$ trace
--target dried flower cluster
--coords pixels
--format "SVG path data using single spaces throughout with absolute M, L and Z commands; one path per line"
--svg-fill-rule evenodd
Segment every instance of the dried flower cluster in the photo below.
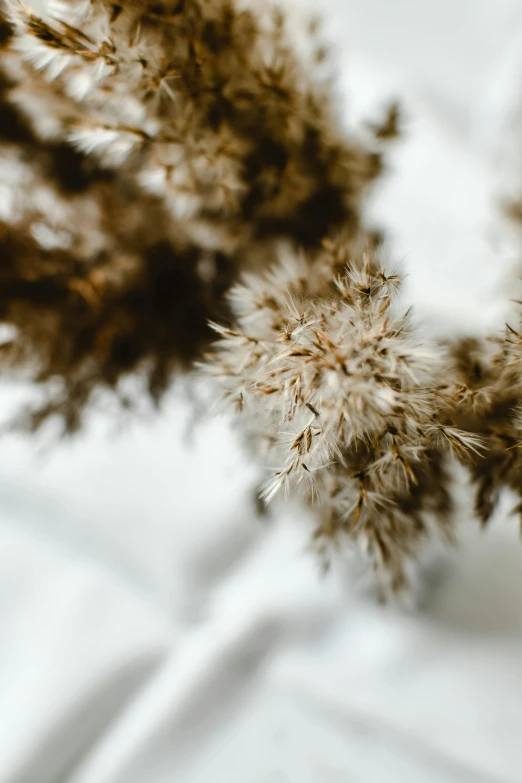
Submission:
M 472 338 L 458 341 L 452 348 L 452 364 L 449 369 L 456 381 L 462 385 L 457 389 L 458 399 L 455 414 L 460 424 L 470 432 L 479 434 L 484 444 L 483 455 L 470 466 L 472 478 L 476 486 L 475 509 L 478 517 L 483 524 L 487 522 L 495 509 L 502 489 L 509 486 L 521 499 L 515 511 L 522 515 L 522 350 L 522 335 L 507 325 L 505 337 L 482 341 Z
M 184 218 L 197 240 L 221 249 L 259 235 L 290 234 L 303 243 L 316 243 L 334 224 L 358 224 L 361 193 L 366 183 L 379 172 L 379 157 L 341 138 L 325 85 L 316 79 L 309 59 L 322 60 L 325 49 L 311 47 L 312 58 L 298 57 L 290 43 L 283 13 L 269 7 L 254 11 L 232 0 L 169 0 L 161 4 L 137 0 L 119 4 L 105 0 L 52 2 L 46 15 L 37 15 L 16 0 L 11 5 L 15 31 L 14 49 L 24 57 L 7 58 L 6 69 L 17 81 L 10 98 L 19 105 L 38 134 L 46 138 L 65 138 L 83 151 L 95 154 L 103 165 L 117 167 L 123 164 L 144 190 L 161 197 L 174 216 Z M 43 76 L 26 78 L 31 65 L 44 72 Z
M 211 321 L 220 338 L 202 368 L 219 381 L 226 400 L 240 412 L 245 428 L 272 473 L 261 491 L 267 502 L 279 492 L 297 494 L 318 511 L 317 544 L 321 551 L 345 538 L 358 540 L 395 590 L 405 583 L 408 562 L 432 530 L 452 538 L 450 458 L 464 462 L 477 489 L 476 512 L 486 522 L 504 485 L 522 495 L 522 334 L 509 326 L 505 338 L 485 341 L 473 338 L 425 347 L 416 335 L 408 312 L 399 311 L 399 278 L 381 265 L 378 239 L 361 219 L 367 190 L 382 169 L 378 144 L 397 135 L 399 112 L 393 105 L 383 125 L 368 124 L 376 141 L 365 145 L 343 134 L 325 74 L 326 53 L 316 21 L 302 38 L 279 8 L 243 0 L 167 0 L 163 2 L 99 0 L 0 0 L 0 322 L 10 330 L 0 350 L 3 371 L 21 372 L 48 391 L 43 404 L 26 414 L 22 424 L 33 429 L 52 416 L 60 417 L 68 433 L 80 428 L 84 413 L 101 389 L 111 389 L 127 403 L 120 381 L 133 373 L 145 377 L 151 399 L 160 400 L 178 370 L 188 368 L 210 348 Z
M 187 365 L 209 340 L 208 318 L 221 315 L 220 302 L 233 268 L 232 261 L 223 264 L 219 253 L 198 248 L 188 238 L 181 224 L 173 219 L 157 200 L 137 192 L 130 182 L 84 164 L 84 159 L 64 144 L 41 144 L 27 131 L 18 132 L 16 114 L 3 113 L 13 122 L 3 124 L 0 142 L 0 319 L 10 327 L 11 339 L 2 345 L 0 356 L 4 368 L 21 369 L 40 384 L 53 381 L 51 398 L 24 423 L 34 427 L 51 415 L 59 413 L 68 432 L 79 428 L 85 407 L 101 384 L 116 389 L 121 376 L 140 367 L 146 372 L 151 395 L 156 398 L 169 386 L 174 369 Z
M 224 384 L 226 396 L 242 411 L 258 446 L 263 444 L 266 462 L 275 467 L 262 492 L 268 501 L 280 490 L 302 493 L 319 510 L 320 523 L 315 535 L 321 544 L 345 536 L 361 539 L 375 564 L 386 567 L 396 588 L 404 584 L 404 565 L 428 531 L 433 517 L 443 533 L 450 535 L 448 479 L 444 465 L 451 454 L 480 456 L 481 438 L 456 426 L 451 417 L 455 389 L 440 382 L 443 359 L 417 343 L 407 314 L 398 313 L 393 302 L 400 278 L 383 270 L 370 250 L 361 251 L 354 243 L 341 239 L 326 243 L 318 257 L 292 257 L 254 281 L 251 277 L 231 291 L 231 299 L 236 318 L 234 329 L 215 326 L 221 337 L 208 369 Z
M 53 381 L 51 397 L 26 423 L 33 427 L 57 413 L 69 432 L 80 427 L 84 411 L 99 388 L 118 389 L 121 378 L 131 372 L 145 372 L 153 399 L 158 399 L 172 381 L 173 373 L 201 354 L 209 339 L 208 319 L 228 318 L 224 294 L 242 269 L 262 265 L 282 236 L 312 247 L 338 224 L 358 232 L 364 190 L 380 169 L 380 155 L 341 135 L 327 88 L 319 79 L 324 55 L 314 25 L 299 57 L 284 15 L 269 7 L 254 11 L 231 0 L 170 0 L 164 3 L 73 0 L 29 4 L 6 0 L 0 28 L 0 180 L 1 320 L 15 328 L 1 355 L 4 367 L 22 370 L 40 384 Z

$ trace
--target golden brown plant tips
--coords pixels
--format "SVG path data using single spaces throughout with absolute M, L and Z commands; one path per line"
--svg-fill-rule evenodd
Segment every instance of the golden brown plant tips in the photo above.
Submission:
M 241 10 L 230 0 L 190 1 L 155 4 L 140 2 L 124 4 L 97 2 L 64 4 L 61 16 L 41 17 L 21 6 L 14 5 L 15 47 L 29 63 L 46 70 L 51 82 L 40 80 L 38 87 L 50 93 L 56 108 L 52 123 L 38 111 L 30 77 L 19 82 L 12 95 L 30 119 L 37 133 L 53 131 L 109 166 L 126 165 L 141 187 L 162 197 L 174 215 L 192 222 L 195 233 L 204 229 L 213 243 L 236 243 L 254 237 L 289 235 L 304 244 L 315 244 L 327 233 L 338 226 L 358 227 L 363 192 L 380 171 L 380 156 L 343 137 L 325 84 L 314 77 L 314 64 L 294 51 L 285 16 L 268 6 Z M 14 55 L 5 63 L 9 71 L 20 71 L 19 59 Z
M 448 369 L 458 384 L 454 414 L 460 425 L 470 432 L 479 434 L 484 444 L 484 449 L 479 459 L 475 458 L 469 468 L 476 490 L 475 507 L 478 518 L 485 524 L 495 510 L 502 488 L 508 487 L 520 496 L 522 491 L 522 465 L 520 445 L 522 438 L 522 390 L 521 377 L 522 343 L 519 332 L 507 325 L 504 338 L 484 341 L 473 338 L 458 341 L 450 348 L 454 364 Z
M 241 271 L 270 262 L 280 236 L 315 246 L 332 226 L 346 224 L 346 230 L 358 235 L 363 191 L 380 170 L 379 156 L 342 135 L 329 94 L 311 64 L 321 44 L 318 25 L 311 26 L 310 59 L 297 54 L 291 44 L 291 30 L 280 10 L 241 8 L 229 0 L 113 3 L 74 1 L 53 5 L 49 15 L 17 2 L 9 3 L 9 22 L 0 26 L 0 177 L 9 187 L 9 210 L 2 213 L 0 247 L 3 263 L 0 280 L 2 320 L 15 328 L 16 338 L 3 350 L 3 368 L 28 375 L 42 386 L 60 390 L 28 423 L 33 427 L 55 412 L 62 416 L 67 430 L 77 429 L 100 388 L 118 388 L 126 374 L 145 373 L 153 399 L 160 398 L 179 369 L 187 368 L 208 344 L 208 319 L 228 317 L 225 293 Z
M 197 250 L 193 248 L 178 249 L 164 242 L 142 246 L 136 255 L 129 253 L 121 261 L 121 270 L 114 260 L 101 257 L 88 268 L 80 259 L 66 251 L 45 252 L 26 237 L 16 235 L 5 226 L 0 226 L 0 249 L 2 268 L 0 275 L 0 318 L 16 328 L 16 336 L 12 343 L 3 348 L 2 362 L 34 369 L 34 380 L 42 384 L 60 380 L 60 389 L 45 408 L 36 412 L 29 426 L 40 425 L 48 415 L 57 414 L 61 416 L 68 431 L 75 431 L 81 424 L 85 407 L 90 403 L 92 394 L 105 387 L 117 389 L 120 380 L 131 372 L 145 374 L 152 399 L 158 399 L 171 383 L 173 372 L 187 366 L 208 340 L 207 317 L 213 315 L 214 299 L 212 286 L 205 287 L 197 275 Z
M 25 187 L 12 187 L 9 220 L 0 220 L 0 320 L 14 328 L 14 339 L 2 348 L 0 359 L 4 372 L 24 374 L 48 391 L 47 402 L 24 422 L 34 428 L 56 413 L 62 418 L 66 431 L 74 431 L 82 424 L 84 412 L 103 388 L 119 392 L 121 379 L 136 372 L 145 377 L 151 399 L 158 400 L 171 384 L 175 372 L 188 367 L 206 345 L 210 334 L 207 319 L 225 315 L 223 295 L 234 275 L 233 260 L 195 246 L 157 200 L 138 193 L 130 183 L 82 165 L 82 156 L 58 145 L 39 145 L 29 139 L 23 148 L 5 143 L 0 160 L 0 174 L 6 181 L 23 182 Z
M 240 409 L 268 465 L 275 466 L 263 489 L 263 497 L 269 502 L 278 492 L 299 493 L 317 508 L 321 519 L 317 538 L 337 542 L 347 537 L 362 542 L 376 564 L 387 571 L 396 587 L 405 579 L 405 565 L 429 530 L 427 518 L 435 513 L 441 534 L 450 535 L 448 478 L 443 466 L 453 452 L 459 458 L 482 455 L 481 437 L 460 427 L 451 419 L 452 389 L 440 386 L 444 358 L 418 344 L 408 316 L 397 309 L 394 301 L 400 280 L 396 274 L 380 266 L 377 256 L 368 249 L 357 252 L 357 247 L 341 237 L 337 242 L 325 241 L 323 252 L 308 257 L 290 256 L 263 276 L 249 277 L 231 294 L 236 323 L 233 329 L 215 327 L 221 337 L 207 370 L 223 385 L 225 398 Z
M 7 23 L 0 15 L 0 321 L 10 326 L 12 337 L 0 349 L 0 368 L 29 378 L 46 393 L 41 406 L 24 413 L 23 425 L 33 429 L 57 415 L 69 433 L 81 427 L 86 411 L 106 388 L 128 403 L 123 381 L 133 375 L 146 379 L 147 397 L 159 401 L 176 376 L 209 351 L 212 329 L 220 336 L 205 365 L 244 424 L 268 471 L 261 493 L 266 501 L 281 493 L 297 495 L 315 508 L 318 520 L 315 541 L 321 552 L 344 541 L 357 541 L 394 589 L 404 585 L 409 563 L 431 531 L 452 538 L 450 459 L 462 461 L 476 485 L 476 511 L 483 523 L 491 516 L 503 486 L 521 495 L 522 393 L 522 328 L 511 323 L 502 338 L 485 341 L 466 338 L 441 347 L 423 345 L 399 296 L 400 276 L 379 260 L 380 235 L 363 224 L 362 214 L 368 188 L 383 168 L 379 151 L 401 131 L 401 111 L 392 103 L 381 123 L 367 124 L 373 135 L 366 146 L 343 132 L 325 73 L 327 50 L 316 20 L 308 26 L 308 46 L 300 46 L 294 20 L 267 4 L 248 5 L 231 0 L 181 0 L 116 2 L 79 0 L 55 3 L 49 13 L 12 0 Z M 509 214 L 520 221 L 521 206 L 512 204 Z
M 367 123 L 374 134 L 376 139 L 380 141 L 390 141 L 398 138 L 401 134 L 401 127 L 402 115 L 401 108 L 398 102 L 393 102 L 387 109 L 384 117 L 382 121 L 378 123 Z

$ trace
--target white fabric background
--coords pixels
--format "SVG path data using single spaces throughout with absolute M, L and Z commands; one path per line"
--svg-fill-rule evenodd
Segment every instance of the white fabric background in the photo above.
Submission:
M 251 491 L 255 477 L 225 420 L 210 420 L 186 441 L 187 404 L 175 393 L 160 416 L 133 420 L 117 433 L 103 416 L 95 416 L 87 433 L 72 443 L 37 450 L 31 439 L 9 436 L 0 441 L 0 783 L 413 783 L 518 783 L 522 778 L 522 547 L 507 499 L 488 532 L 479 534 L 469 522 L 469 503 L 462 504 L 462 544 L 422 593 L 416 608 L 379 607 L 357 593 L 346 567 L 339 566 L 324 580 L 305 549 L 309 527 L 298 509 L 278 505 L 266 521 L 254 518 Z M 507 299 L 516 290 L 515 245 L 506 240 L 495 212 L 498 194 L 518 180 L 515 122 L 522 82 L 522 3 L 517 0 L 328 0 L 321 6 L 337 48 L 349 121 L 371 120 L 390 98 L 401 98 L 407 113 L 406 138 L 392 150 L 390 172 L 376 193 L 371 210 L 389 232 L 392 255 L 406 272 L 405 298 L 414 304 L 426 331 L 498 329 L 511 310 Z M 1 396 L 5 412 L 18 400 L 19 391 L 5 388 Z

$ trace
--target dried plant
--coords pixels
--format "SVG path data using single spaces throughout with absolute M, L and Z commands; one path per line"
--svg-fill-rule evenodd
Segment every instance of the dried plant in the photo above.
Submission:
M 0 349 L 1 369 L 26 376 L 47 392 L 42 404 L 21 414 L 22 425 L 31 429 L 58 415 L 68 433 L 80 428 L 86 411 L 102 389 L 112 389 L 125 405 L 130 401 L 121 381 L 134 374 L 145 378 L 150 398 L 160 400 L 175 376 L 209 351 L 212 325 L 220 338 L 201 367 L 218 381 L 226 401 L 233 406 L 270 474 L 260 493 L 266 502 L 279 493 L 296 495 L 317 510 L 316 547 L 325 554 L 346 539 L 358 541 L 393 590 L 405 584 L 409 562 L 432 532 L 452 539 L 451 458 L 465 464 L 477 488 L 476 509 L 483 523 L 491 516 L 501 489 L 506 486 L 520 494 L 522 427 L 522 333 L 508 326 L 505 338 L 456 340 L 443 345 L 425 345 L 400 301 L 400 278 L 380 263 L 379 237 L 363 221 L 366 193 L 382 169 L 380 146 L 400 132 L 400 110 L 393 104 L 382 123 L 366 123 L 374 139 L 358 140 L 344 133 L 336 109 L 320 26 L 314 20 L 301 38 L 296 21 L 274 6 L 242 0 L 128 0 L 42 0 L 38 2 L 0 1 L 0 322 L 10 330 Z
M 445 372 L 454 389 L 453 417 L 462 429 L 481 437 L 484 448 L 468 467 L 475 490 L 475 512 L 483 526 L 488 522 L 496 508 L 503 488 L 508 488 L 521 499 L 512 510 L 522 518 L 522 463 L 521 459 L 522 431 L 522 328 L 506 324 L 504 333 L 486 338 L 471 337 L 459 338 L 448 344 L 448 360 Z M 509 222 L 505 229 L 519 231 L 522 223 L 521 197 L 503 203 L 503 211 Z M 522 312 L 519 316 L 522 324 Z
M 5 66 L 16 83 L 10 95 L 30 121 L 36 133 L 45 138 L 65 138 L 87 153 L 94 153 L 104 165 L 118 167 L 124 164 L 142 188 L 161 197 L 175 216 L 183 218 L 199 240 L 220 250 L 259 235 L 291 235 L 303 244 L 316 243 L 336 224 L 358 226 L 362 191 L 380 170 L 379 156 L 342 137 L 325 82 L 314 78 L 326 50 L 319 44 L 309 46 L 310 56 L 296 54 L 283 13 L 267 4 L 256 11 L 231 0 L 171 0 L 161 3 L 70 0 L 50 3 L 48 13 L 39 15 L 16 0 L 9 5 L 16 36 Z M 36 76 L 23 62 L 45 72 L 46 78 Z
M 23 417 L 24 426 L 36 427 L 52 415 L 59 415 L 69 433 L 81 427 L 83 415 L 97 391 L 104 387 L 118 391 L 120 379 L 132 372 L 144 372 L 152 398 L 157 400 L 170 385 L 174 371 L 187 367 L 209 342 L 208 318 L 224 317 L 223 293 L 235 276 L 235 260 L 191 243 L 182 224 L 171 217 L 159 200 L 140 192 L 124 177 L 104 172 L 63 143 L 43 143 L 33 136 L 9 104 L 2 104 L 4 122 L 0 134 L 0 320 L 10 327 L 10 338 L 1 346 L 0 361 L 5 372 L 21 374 L 44 386 L 48 400 Z
M 228 280 L 219 278 L 218 259 L 173 236 L 170 229 L 160 233 L 163 213 L 153 204 L 146 210 L 143 198 L 139 208 L 103 184 L 96 201 L 105 211 L 89 214 L 90 198 L 67 199 L 67 207 L 83 211 L 84 223 L 79 226 L 65 222 L 70 210 L 64 209 L 64 222 L 36 212 L 23 216 L 19 224 L 0 222 L 0 251 L 3 259 L 0 274 L 0 319 L 13 328 L 12 339 L 2 346 L 0 358 L 4 367 L 22 370 L 39 384 L 44 384 L 52 397 L 26 421 L 32 429 L 57 413 L 70 433 L 80 427 L 85 408 L 92 402 L 92 395 L 102 387 L 118 389 L 120 379 L 131 372 L 145 372 L 151 396 L 157 400 L 170 385 L 174 370 L 187 367 L 209 339 L 208 318 L 223 313 L 218 308 L 221 293 Z M 208 265 L 212 274 L 205 283 L 200 274 L 201 265 Z M 53 198 L 53 208 L 59 206 L 55 193 L 46 190 L 40 195 Z
M 0 278 L 1 318 L 14 329 L 0 356 L 5 370 L 20 371 L 49 388 L 50 400 L 25 420 L 32 428 L 57 413 L 69 432 L 81 426 L 83 414 L 100 387 L 118 389 L 122 378 L 132 372 L 145 372 L 152 397 L 159 400 L 179 368 L 187 367 L 209 343 L 208 319 L 228 317 L 224 294 L 240 271 L 265 264 L 282 236 L 313 246 L 331 226 L 344 224 L 355 234 L 360 228 L 363 193 L 380 168 L 380 156 L 341 134 L 330 94 L 318 75 L 325 55 L 317 40 L 298 56 L 283 14 L 268 7 L 256 12 L 229 0 L 113 3 L 101 0 L 39 3 L 37 8 L 12 0 L 5 3 L 8 20 L 0 24 L 0 164 L 3 204 L 0 208 L 0 247 L 4 262 Z
M 484 524 L 489 520 L 496 507 L 502 488 L 508 487 L 521 497 L 521 502 L 514 510 L 522 515 L 521 451 L 522 443 L 522 335 L 510 326 L 506 326 L 505 336 L 486 340 L 471 338 L 459 340 L 452 347 L 452 365 L 449 369 L 454 379 L 461 384 L 458 390 L 454 413 L 456 420 L 470 432 L 479 434 L 485 447 L 481 457 L 470 466 L 472 479 L 476 487 L 475 508 L 479 520 Z
M 406 560 L 411 557 L 433 521 L 446 536 L 451 535 L 450 497 L 445 466 L 452 452 L 459 458 L 482 453 L 481 436 L 457 427 L 451 417 L 455 388 L 441 385 L 445 357 L 425 349 L 413 335 L 408 313 L 400 313 L 393 304 L 400 277 L 381 268 L 375 254 L 343 239 L 327 243 L 319 257 L 292 256 L 263 276 L 249 278 L 230 292 L 236 320 L 233 328 L 214 326 L 220 337 L 208 368 L 224 386 L 226 398 L 241 411 L 258 446 L 262 447 L 266 464 L 275 466 L 262 492 L 268 502 L 278 491 L 299 492 L 317 508 L 320 520 L 316 535 L 320 544 L 347 536 L 361 540 L 375 563 L 388 569 L 394 588 L 404 584 Z

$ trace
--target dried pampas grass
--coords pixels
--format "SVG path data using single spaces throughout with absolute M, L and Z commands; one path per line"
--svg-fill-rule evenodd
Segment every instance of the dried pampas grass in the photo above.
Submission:
M 67 433 L 79 430 L 99 391 L 107 388 L 129 405 L 122 381 L 137 374 L 145 378 L 148 397 L 159 402 L 177 374 L 195 366 L 214 379 L 223 401 L 234 409 L 268 474 L 260 493 L 266 502 L 278 495 L 293 495 L 314 507 L 317 517 L 315 544 L 323 554 L 346 541 L 357 541 L 393 590 L 405 585 L 409 562 L 431 534 L 453 539 L 451 472 L 456 461 L 463 463 L 476 487 L 476 514 L 486 523 L 504 486 L 521 495 L 522 330 L 509 325 L 505 335 L 486 340 L 473 337 L 426 346 L 399 294 L 400 276 L 381 262 L 378 236 L 363 221 L 367 193 L 383 169 L 381 146 L 400 132 L 400 112 L 393 104 L 382 123 L 368 123 L 364 142 L 343 131 L 325 69 L 328 54 L 317 21 L 311 21 L 299 47 L 294 21 L 275 6 L 228 0 L 181 0 L 116 2 L 104 0 L 53 0 L 37 4 L 7 0 L 0 7 L 0 320 L 10 335 L 0 347 L 0 367 L 6 374 L 23 375 L 45 391 L 45 403 L 22 414 L 19 421 L 30 430 L 57 416 Z

